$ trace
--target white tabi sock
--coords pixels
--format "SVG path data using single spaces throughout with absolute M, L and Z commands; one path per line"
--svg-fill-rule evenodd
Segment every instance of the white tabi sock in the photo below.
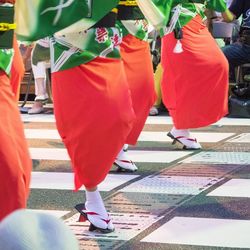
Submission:
M 94 191 L 86 191 L 86 199 L 85 206 L 88 211 L 95 212 L 99 214 L 102 217 L 106 218 L 107 216 L 107 212 L 104 206 L 104 204 L 101 196 L 98 190 Z
M 114 229 L 114 227 L 106 210 L 102 199 L 100 194 L 98 190 L 91 192 L 90 191 L 86 191 L 86 199 L 85 206 L 87 214 L 88 220 L 95 226 L 102 229 L 108 229 L 113 231 Z M 94 212 L 98 214 L 92 214 L 87 212 Z
M 175 137 L 180 136 L 184 136 L 188 138 L 190 137 L 190 133 L 188 129 L 176 129 L 174 126 L 171 130 L 171 134 Z

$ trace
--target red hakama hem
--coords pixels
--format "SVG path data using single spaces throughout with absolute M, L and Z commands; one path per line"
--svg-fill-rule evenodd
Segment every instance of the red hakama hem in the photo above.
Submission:
M 184 51 L 181 53 L 174 53 L 173 51 L 177 41 L 174 37 L 173 32 L 163 37 L 162 42 L 162 65 L 164 69 L 162 84 L 163 101 L 168 109 L 173 120 L 174 126 L 178 129 L 185 129 L 203 127 L 211 124 L 217 121 L 228 113 L 228 63 L 224 55 L 207 29 L 202 22 L 201 17 L 197 15 L 195 18 L 190 21 L 187 25 L 183 27 L 183 38 L 181 41 Z
M 75 189 L 77 190 L 83 185 L 88 188 L 95 187 L 104 180 L 110 169 L 118 153 L 124 144 L 128 134 L 131 130 L 134 119 L 130 93 L 128 89 L 127 82 L 121 60 L 102 58 L 99 57 L 90 62 L 67 70 L 52 73 L 52 81 L 53 91 L 54 109 L 57 127 L 70 156 L 75 174 Z
M 32 164 L 29 156 L 28 147 L 24 134 L 23 126 L 17 104 L 12 91 L 8 76 L 2 71 L 0 71 L 0 183 L 1 187 L 0 192 L 0 220 L 15 210 L 26 207 L 29 192 L 30 174 L 31 174 Z
M 129 34 L 123 38 L 121 45 L 121 55 L 123 62 L 128 83 L 131 94 L 132 99 L 133 107 L 136 117 L 133 127 L 127 139 L 126 143 L 128 144 L 135 145 L 140 134 L 143 128 L 149 113 L 150 108 L 152 107 L 155 101 L 156 97 L 154 86 L 154 76 L 151 56 L 148 42 L 143 41 Z
M 13 46 L 14 50 L 14 56 L 12 65 L 11 70 L 10 85 L 11 83 L 12 90 L 15 96 L 16 101 L 18 102 L 20 93 L 20 85 L 25 72 L 25 67 L 24 69 L 23 61 L 18 45 L 16 38 L 14 38 Z

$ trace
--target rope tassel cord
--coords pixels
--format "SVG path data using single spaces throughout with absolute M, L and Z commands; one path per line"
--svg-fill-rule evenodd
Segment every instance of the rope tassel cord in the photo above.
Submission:
M 175 53 L 182 53 L 183 51 L 182 44 L 180 40 L 177 40 L 176 46 L 175 47 L 173 51 Z
M 182 28 L 175 28 L 174 31 L 175 38 L 177 39 L 177 42 L 175 47 L 173 51 L 175 53 L 182 53 L 183 51 L 181 40 L 183 37 L 183 33 Z

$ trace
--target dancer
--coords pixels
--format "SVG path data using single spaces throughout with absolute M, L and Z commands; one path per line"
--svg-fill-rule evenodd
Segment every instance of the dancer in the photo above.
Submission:
M 13 5 L 15 1 L 8 1 L 0 0 L 0 22 L 5 24 L 1 26 L 0 43 L 0 121 L 0 161 L 1 165 L 0 170 L 0 181 L 1 185 L 0 192 L 0 220 L 15 210 L 21 208 L 25 209 L 29 193 L 29 187 L 32 164 L 29 156 L 27 143 L 24 136 L 23 124 L 22 123 L 17 105 L 16 98 L 13 92 L 10 82 L 10 72 L 13 56 L 13 31 L 14 25 L 13 21 L 14 11 Z M 17 57 L 14 56 L 14 65 L 15 61 Z M 17 43 L 14 40 L 14 47 Z M 16 73 L 19 74 L 18 70 Z
M 223 12 L 227 11 L 225 0 L 216 0 L 207 1 L 207 5 L 193 1 L 169 1 L 165 0 L 159 1 L 155 4 L 152 2 L 139 0 L 140 4 L 145 13 L 146 8 L 145 3 L 150 4 L 152 8 L 156 8 L 159 12 L 164 9 L 165 18 L 161 18 L 161 15 L 154 17 L 153 24 L 159 29 L 162 36 L 162 53 L 161 62 L 164 70 L 162 84 L 163 102 L 169 111 L 173 121 L 174 125 L 168 136 L 173 139 L 173 144 L 177 141 L 182 144 L 185 149 L 199 149 L 202 147 L 195 138 L 191 136 L 189 129 L 202 127 L 212 124 L 227 114 L 228 110 L 228 64 L 223 54 L 217 45 L 203 22 L 205 16 L 204 13 L 205 8 L 210 8 L 219 12 Z M 151 14 L 145 14 L 149 19 Z
M 93 0 L 92 5 L 92 17 L 82 21 L 85 26 L 73 32 L 58 32 L 51 39 L 51 51 L 52 89 L 56 122 L 59 133 L 68 151 L 73 167 L 75 178 L 75 188 L 76 192 L 83 184 L 86 190 L 86 203 L 75 206 L 84 218 L 91 222 L 90 231 L 96 230 L 106 233 L 114 231 L 114 227 L 105 207 L 97 187 L 106 177 L 119 151 L 123 145 L 132 127 L 135 115 L 132 106 L 131 97 L 119 52 L 119 45 L 121 41 L 121 35 L 119 29 L 115 28 L 116 15 L 117 9 L 110 11 L 119 2 L 112 0 L 106 0 L 105 6 L 101 0 Z M 67 12 L 75 13 L 79 12 L 79 5 L 86 2 L 75 1 L 72 5 L 65 7 Z M 83 15 L 84 11 L 83 5 L 79 14 Z M 25 0 L 22 6 L 25 10 Z M 84 15 L 89 16 L 88 12 Z
M 154 88 L 154 79 L 153 68 L 149 44 L 147 40 L 148 36 L 148 23 L 139 8 L 135 0 L 119 0 L 118 10 L 117 25 L 123 30 L 123 37 L 121 45 L 121 55 L 126 75 L 131 93 L 133 107 L 136 117 L 133 127 L 127 138 L 126 143 L 131 145 L 135 145 L 147 119 L 150 109 L 154 103 L 156 96 Z M 130 160 L 127 154 L 127 145 L 125 145 L 118 154 L 114 163 L 118 166 L 118 170 L 135 171 L 137 170 L 137 166 Z

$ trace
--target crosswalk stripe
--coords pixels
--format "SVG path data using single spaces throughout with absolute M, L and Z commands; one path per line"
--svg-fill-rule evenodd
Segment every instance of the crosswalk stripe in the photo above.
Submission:
M 250 198 L 250 179 L 231 179 L 217 188 L 211 192 L 206 195 L 209 196 L 214 196 L 233 197 L 243 197 Z
M 232 118 L 228 118 L 224 117 L 217 122 L 211 125 L 224 126 L 250 126 L 250 119 Z M 172 123 L 172 121 L 170 117 L 162 116 L 149 116 L 147 119 L 146 124 L 151 124 L 151 125 L 155 124 L 162 125 L 171 125 Z
M 218 142 L 234 135 L 234 133 L 220 133 L 202 132 L 192 132 L 192 136 L 196 138 L 199 142 L 204 142 L 213 143 Z M 166 132 L 154 132 L 142 131 L 138 141 L 162 142 L 170 142 L 173 140 L 167 136 L 166 137 Z
M 29 186 L 33 189 L 47 189 L 68 190 L 73 190 L 74 188 L 73 173 L 51 172 L 32 172 L 31 185 Z M 125 183 L 134 179 L 138 177 L 140 175 L 114 174 L 108 174 L 106 178 L 97 188 L 101 191 L 110 191 Z M 84 188 L 80 189 L 84 191 Z
M 60 136 L 57 130 L 55 129 L 25 129 L 25 137 L 28 139 L 52 139 L 61 140 Z
M 190 163 L 197 164 L 201 163 L 206 164 L 206 163 L 213 164 L 228 164 L 226 165 L 233 164 L 238 164 L 242 165 L 250 163 L 250 152 L 218 152 L 202 151 L 202 152 L 187 158 L 181 161 L 181 162 L 186 163 Z
M 60 218 L 64 216 L 69 213 L 71 212 L 69 211 L 53 210 L 47 210 L 33 209 L 29 209 L 27 210 L 34 211 L 40 213 L 42 213 L 52 215 L 58 218 Z
M 246 119 L 236 118 L 229 118 L 225 117 L 212 125 L 223 126 L 250 126 L 250 119 L 244 118 Z M 24 122 L 55 122 L 55 118 L 53 114 L 41 114 L 33 115 L 23 114 L 21 115 L 23 123 Z M 173 124 L 171 118 L 167 116 L 149 116 L 146 121 L 146 124 L 165 125 L 171 125 Z
M 235 143 L 250 143 L 250 133 L 243 133 L 229 140 L 228 141 L 228 142 Z
M 25 129 L 25 135 L 27 139 L 56 139 L 60 140 L 59 132 L 55 129 Z M 222 133 L 200 132 L 193 132 L 192 135 L 200 142 L 211 142 L 215 143 L 228 138 L 234 135 L 234 133 Z M 162 142 L 170 142 L 173 140 L 167 136 L 165 132 L 160 132 L 142 131 L 139 137 L 138 141 Z
M 172 162 L 178 159 L 186 156 L 192 153 L 192 151 L 155 151 L 141 150 L 143 151 L 137 150 L 129 150 L 128 154 L 132 161 L 136 162 L 161 163 L 167 163 Z M 66 149 L 62 148 L 29 148 L 31 156 L 32 159 L 43 160 L 66 160 L 66 161 L 70 160 Z
M 32 115 L 26 114 L 22 114 L 21 117 L 23 122 L 36 122 L 47 123 L 45 122 L 55 123 L 55 118 L 53 114 L 36 114 Z
M 225 219 L 205 218 L 183 217 L 175 217 L 169 221 L 153 232 L 140 241 L 142 242 L 161 243 L 174 244 L 191 245 L 218 247 L 245 248 L 249 249 L 250 243 L 249 230 L 250 232 L 250 220 L 237 220 Z

